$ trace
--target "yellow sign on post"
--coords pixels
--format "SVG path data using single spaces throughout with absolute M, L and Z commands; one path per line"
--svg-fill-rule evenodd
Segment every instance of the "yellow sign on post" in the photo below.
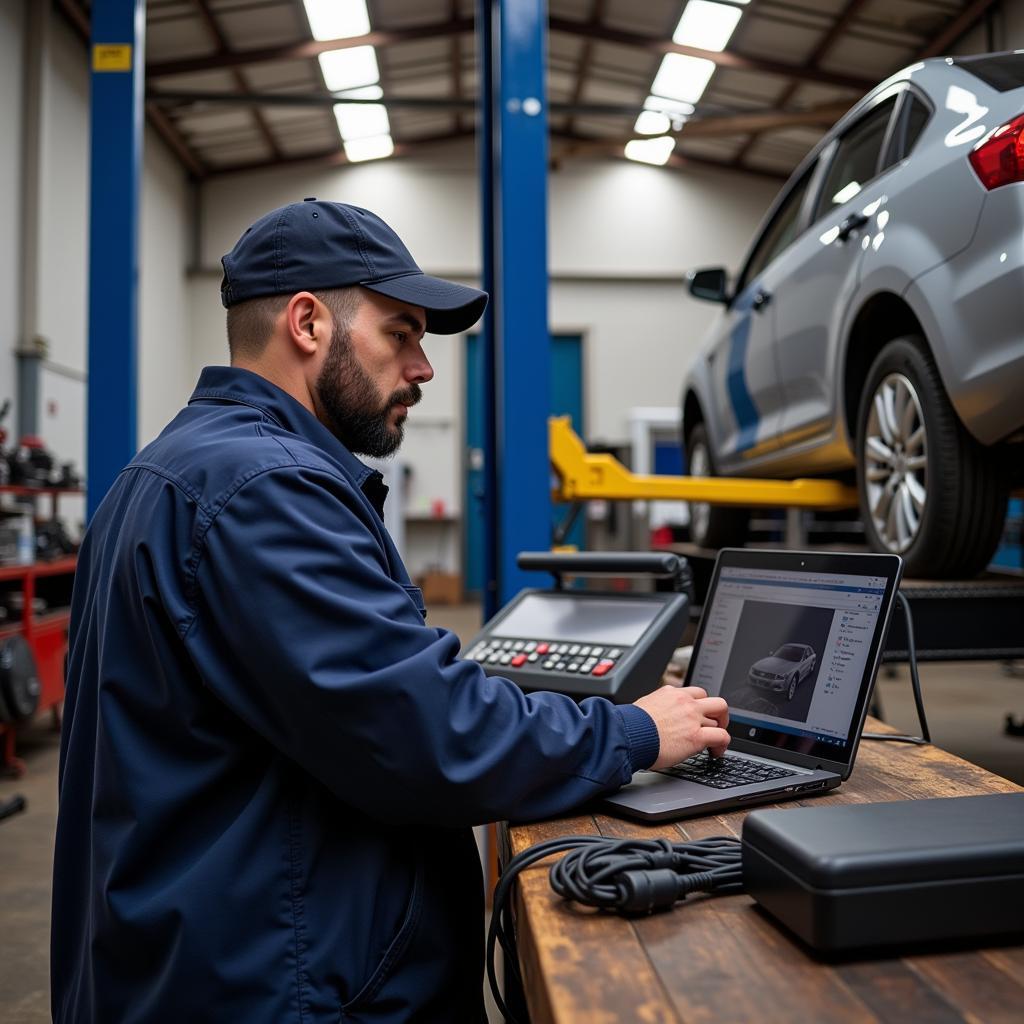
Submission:
M 97 72 L 127 72 L 132 70 L 132 44 L 94 44 L 92 51 L 92 71 Z

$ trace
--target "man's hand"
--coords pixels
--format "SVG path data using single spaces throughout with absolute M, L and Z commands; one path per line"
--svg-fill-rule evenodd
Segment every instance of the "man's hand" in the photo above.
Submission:
M 719 697 L 709 697 L 704 689 L 694 686 L 681 688 L 665 685 L 636 701 L 636 705 L 645 711 L 654 721 L 659 734 L 660 748 L 658 759 L 652 767 L 658 769 L 669 767 L 709 747 L 715 756 L 722 756 L 729 744 L 731 736 L 726 730 L 729 721 L 727 701 Z

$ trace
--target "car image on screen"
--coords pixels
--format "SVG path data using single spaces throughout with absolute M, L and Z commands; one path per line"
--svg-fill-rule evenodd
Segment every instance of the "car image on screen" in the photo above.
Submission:
M 799 643 L 788 643 L 781 646 L 769 656 L 756 661 L 750 668 L 748 679 L 752 686 L 774 692 L 785 693 L 787 700 L 792 700 L 796 693 L 798 685 L 813 673 L 816 663 L 817 656 L 814 648 L 807 644 Z

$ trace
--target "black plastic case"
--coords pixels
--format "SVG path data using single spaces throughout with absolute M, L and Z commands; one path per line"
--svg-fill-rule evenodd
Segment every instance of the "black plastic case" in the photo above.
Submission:
M 877 947 L 1024 934 L 1024 792 L 994 795 L 755 811 L 746 816 L 742 833 L 745 888 L 760 905 L 813 948 L 830 953 Z

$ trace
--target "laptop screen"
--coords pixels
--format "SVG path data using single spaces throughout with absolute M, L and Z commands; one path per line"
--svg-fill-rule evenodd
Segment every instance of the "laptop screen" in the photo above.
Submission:
M 704 615 L 687 682 L 728 700 L 731 730 L 735 738 L 845 761 L 861 719 L 868 686 L 876 666 L 881 621 L 890 604 L 892 579 L 884 575 L 874 575 L 869 571 L 858 573 L 818 568 L 813 571 L 721 564 Z

